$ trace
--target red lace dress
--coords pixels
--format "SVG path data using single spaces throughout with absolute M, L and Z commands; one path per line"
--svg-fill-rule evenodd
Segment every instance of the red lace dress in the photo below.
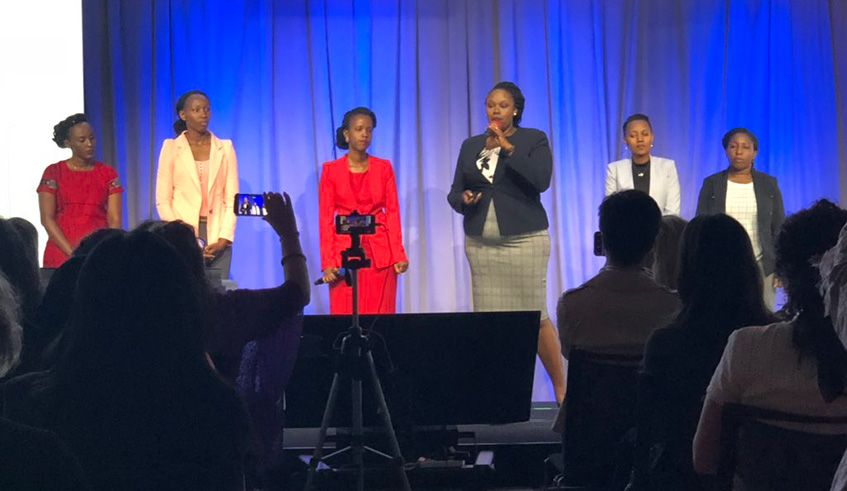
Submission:
M 50 193 L 56 196 L 56 209 L 55 216 L 57 224 L 74 249 L 84 237 L 97 230 L 107 227 L 107 206 L 109 195 L 124 192 L 116 171 L 112 168 L 97 161 L 91 171 L 73 171 L 64 160 L 46 167 L 37 190 L 38 193 Z M 68 259 L 68 258 L 52 240 L 48 240 L 43 259 L 43 268 L 57 268 Z

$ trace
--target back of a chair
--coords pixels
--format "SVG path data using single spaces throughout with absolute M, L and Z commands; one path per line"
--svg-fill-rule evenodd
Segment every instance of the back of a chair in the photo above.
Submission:
M 771 423 L 795 423 L 823 427 L 836 425 L 847 426 L 847 417 L 817 417 L 782 412 L 737 404 L 726 404 L 722 411 L 720 459 L 717 480 L 719 490 L 732 490 L 736 481 L 741 482 L 745 491 L 818 490 L 829 490 L 835 472 L 847 446 L 847 432 L 834 434 L 813 433 L 775 426 Z
M 626 432 L 635 426 L 636 420 L 637 379 L 642 357 L 638 355 L 609 355 L 575 349 L 570 352 L 568 359 L 568 390 L 565 402 L 565 423 L 563 439 L 564 463 L 564 484 L 571 486 L 601 486 L 611 478 L 620 462 L 631 461 L 631 456 L 621 455 L 621 442 Z

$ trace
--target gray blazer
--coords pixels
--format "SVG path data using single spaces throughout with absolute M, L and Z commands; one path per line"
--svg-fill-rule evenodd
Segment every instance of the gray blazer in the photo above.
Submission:
M 775 237 L 785 217 L 783 200 L 776 177 L 752 169 L 752 174 L 757 206 L 757 220 L 760 242 L 762 250 L 762 267 L 766 276 L 772 274 L 775 268 Z M 696 215 L 704 215 L 725 213 L 726 209 L 727 179 L 729 174 L 728 169 L 705 178 L 700 192 Z

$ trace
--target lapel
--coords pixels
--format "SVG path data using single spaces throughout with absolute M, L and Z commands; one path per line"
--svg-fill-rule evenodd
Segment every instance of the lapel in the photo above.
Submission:
M 336 198 L 342 206 L 352 211 L 357 205 L 350 182 L 349 173 L 349 165 L 346 153 L 343 157 L 336 162 L 333 173 L 338 192 Z
M 184 168 L 199 191 L 201 189 L 199 176 L 196 163 L 184 132 L 176 139 L 177 147 L 177 160 Z
M 623 165 L 618 168 L 619 184 L 619 189 L 624 190 L 634 189 L 634 179 L 632 163 L 632 159 L 623 159 Z M 651 184 L 652 182 L 652 169 L 651 171 Z
M 369 156 L 369 169 L 364 179 L 366 180 L 371 192 L 371 197 L 374 207 L 379 203 L 383 202 L 384 187 L 382 184 L 383 180 L 382 166 L 378 163 L 374 166 L 375 162 L 373 158 Z
M 728 170 L 725 170 L 720 173 L 718 178 L 713 185 L 713 192 L 717 209 L 716 210 L 717 213 L 726 213 L 726 198 L 727 190 Z
M 760 174 L 755 169 L 751 169 L 751 173 L 757 206 L 757 217 L 761 218 L 767 215 L 765 212 L 769 210 L 770 205 L 769 194 L 765 188 L 765 183 Z
M 211 193 L 211 190 L 215 181 L 217 174 L 221 166 L 224 155 L 223 145 L 219 139 L 213 134 L 211 134 L 210 151 L 210 163 L 209 178 L 207 184 L 207 192 Z

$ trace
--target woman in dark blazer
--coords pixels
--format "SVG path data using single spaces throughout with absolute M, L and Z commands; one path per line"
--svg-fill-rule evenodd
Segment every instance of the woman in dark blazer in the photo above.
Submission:
M 776 178 L 758 171 L 753 168 L 758 149 L 758 141 L 754 134 L 745 128 L 735 128 L 725 134 L 722 141 L 729 164 L 728 168 L 705 179 L 698 199 L 697 215 L 724 213 L 738 220 L 746 229 L 751 240 L 756 257 L 764 278 L 764 295 L 766 305 L 773 311 L 775 295 L 774 279 L 775 259 L 774 239 L 785 217 L 782 195 Z
M 484 133 L 465 140 L 462 145 L 448 201 L 453 208 L 464 216 L 465 248 L 471 270 L 474 311 L 540 310 L 541 314 L 538 353 L 553 383 L 557 403 L 564 399 L 564 373 L 557 332 L 547 313 L 546 279 L 550 248 L 547 217 L 539 195 L 549 188 L 552 172 L 552 157 L 546 135 L 538 130 L 519 127 L 526 100 L 518 87 L 511 82 L 500 82 L 488 93 L 485 103 L 489 125 Z

